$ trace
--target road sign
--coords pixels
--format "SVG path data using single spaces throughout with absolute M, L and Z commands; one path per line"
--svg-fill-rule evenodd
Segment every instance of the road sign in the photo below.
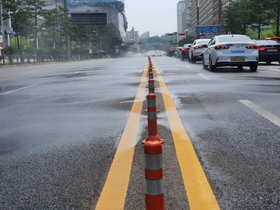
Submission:
M 177 32 L 174 32 L 173 35 L 177 35 Z
M 219 27 L 217 26 L 207 26 L 205 27 L 196 27 L 196 33 L 214 33 L 219 32 Z

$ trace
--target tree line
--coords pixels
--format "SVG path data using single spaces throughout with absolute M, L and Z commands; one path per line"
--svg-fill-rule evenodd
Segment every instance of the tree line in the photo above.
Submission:
M 16 52 L 19 54 L 45 54 L 49 53 L 54 54 L 65 54 L 65 35 L 68 34 L 70 38 L 70 48 L 72 49 L 72 53 L 89 53 L 89 48 L 95 48 L 103 51 L 105 47 L 107 51 L 113 49 L 114 45 L 120 44 L 122 42 L 118 33 L 118 31 L 114 24 L 100 25 L 101 26 L 91 25 L 73 25 L 71 17 L 67 14 L 69 11 L 60 6 L 51 9 L 47 9 L 47 5 L 45 1 L 41 0 L 4 0 L 2 2 L 4 10 L 3 18 L 6 22 L 10 18 L 14 36 L 10 41 L 10 46 L 8 50 Z M 104 39 L 104 36 L 112 38 L 110 39 Z
M 223 32 L 227 32 L 231 31 L 233 33 L 250 34 L 252 37 L 253 31 L 257 31 L 257 39 L 261 39 L 262 27 L 267 26 L 272 26 L 269 32 L 265 32 L 264 36 L 267 35 L 275 35 L 279 37 L 280 6 L 280 0 L 241 0 L 239 1 L 231 1 L 230 5 L 226 7 L 223 12 L 222 19 L 222 24 L 221 24 Z

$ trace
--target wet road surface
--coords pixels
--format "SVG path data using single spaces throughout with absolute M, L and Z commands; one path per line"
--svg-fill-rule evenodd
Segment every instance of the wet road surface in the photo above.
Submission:
M 0 188 L 1 194 L 0 209 L 94 209 L 100 196 L 137 93 L 143 72 L 146 67 L 147 57 L 134 57 L 130 58 L 109 59 L 0 69 Z M 259 65 L 258 72 L 252 73 L 246 68 L 242 71 L 232 68 L 222 68 L 213 73 L 202 69 L 201 63 L 191 64 L 169 57 L 151 57 L 166 85 L 188 134 L 211 187 L 221 209 L 280 209 L 279 183 L 280 179 L 279 149 L 280 129 L 278 123 L 280 118 L 279 101 L 280 86 L 279 82 L 280 74 L 279 65 Z M 155 73 L 158 114 L 158 135 L 166 141 L 163 146 L 165 209 L 189 209 L 189 203 L 161 92 Z M 145 209 L 144 193 L 145 189 L 143 146 L 141 142 L 147 135 L 146 101 L 144 97 L 139 128 L 137 133 L 129 183 L 123 209 Z

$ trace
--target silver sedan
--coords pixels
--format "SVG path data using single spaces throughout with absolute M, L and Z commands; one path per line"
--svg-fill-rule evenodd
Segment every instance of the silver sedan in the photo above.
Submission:
M 244 35 L 237 35 L 234 34 L 230 35 L 223 35 L 215 36 L 211 39 L 203 53 L 203 68 L 206 69 L 208 67 L 210 71 L 214 71 L 217 66 L 237 66 L 241 70 L 245 66 L 249 66 L 251 71 L 257 71 L 258 63 L 258 47 L 248 36 Z

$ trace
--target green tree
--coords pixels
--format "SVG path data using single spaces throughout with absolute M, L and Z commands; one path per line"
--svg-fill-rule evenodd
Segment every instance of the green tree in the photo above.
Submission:
M 24 6 L 24 2 L 21 0 L 16 1 L 14 0 L 10 0 L 12 1 L 7 1 L 4 3 L 3 4 L 4 9 L 5 7 L 5 12 L 3 15 L 4 19 L 12 18 L 11 19 L 11 24 L 13 29 L 15 33 L 15 36 L 17 40 L 17 48 L 20 50 L 19 36 L 23 37 L 27 37 L 29 35 L 31 26 L 31 22 L 29 18 L 29 14 L 27 10 L 26 10 Z
M 242 1 L 237 1 L 231 2 L 231 3 L 228 7 L 227 6 L 223 12 L 222 21 L 222 30 L 225 32 L 231 31 L 233 33 L 240 33 L 245 34 L 248 25 L 251 24 L 250 14 L 252 10 L 250 7 L 250 0 L 240 0 Z
M 44 16 L 48 10 L 44 9 L 47 5 L 48 6 L 45 1 L 41 0 L 24 0 L 25 9 L 29 12 L 29 16 L 33 21 L 33 33 L 34 43 L 36 43 L 37 37 L 40 30 L 38 27 L 38 16 Z
M 62 47 L 63 43 L 61 41 L 66 33 L 69 33 L 70 30 L 69 30 L 72 25 L 71 23 L 71 19 L 65 16 L 64 11 L 65 11 L 64 8 L 60 7 L 56 8 L 46 11 L 44 16 L 45 20 L 45 21 L 42 25 L 46 30 L 48 36 L 51 37 L 52 43 L 55 49 L 58 44 L 58 40 L 60 44 L 59 47 Z
M 251 10 L 250 15 L 251 22 L 253 23 L 252 26 L 253 28 L 257 28 L 258 32 L 258 39 L 260 39 L 261 29 L 261 27 L 266 25 L 270 25 L 270 19 L 272 16 L 270 11 L 269 13 L 269 9 L 270 5 L 265 1 L 261 0 L 250 0 L 250 6 Z
M 222 31 L 225 32 L 231 31 L 233 33 L 237 33 L 241 31 L 242 31 L 242 20 L 240 14 L 240 6 L 239 2 L 232 2 L 228 7 L 227 6 L 223 12 L 222 21 L 221 27 L 222 25 Z
M 276 27 L 276 36 L 279 37 L 280 35 L 279 31 L 280 21 L 280 0 L 267 0 L 269 1 L 265 1 L 269 4 L 269 8 L 271 12 L 271 15 L 274 21 L 274 23 Z

